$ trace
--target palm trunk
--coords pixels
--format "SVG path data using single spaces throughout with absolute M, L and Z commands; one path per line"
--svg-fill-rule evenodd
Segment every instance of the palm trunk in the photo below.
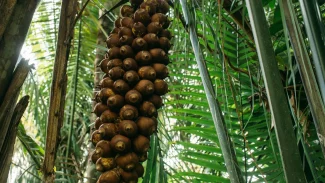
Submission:
M 18 59 L 19 55 L 27 34 L 33 15 L 40 0 L 18 0 L 13 9 L 10 17 L 6 17 L 7 15 L 1 10 L 6 8 L 11 9 L 13 4 L 10 4 L 14 2 L 8 3 L 8 7 L 0 6 L 1 17 L 4 16 L 3 24 L 0 22 L 1 29 L 5 29 L 2 36 L 0 43 L 0 81 L 1 85 L 0 90 L 0 105 L 3 101 L 4 97 L 11 82 L 13 76 L 13 72 Z M 1 127 L 3 125 L 0 123 Z M 6 24 L 7 21 L 7 27 Z
M 322 35 L 321 29 L 322 23 L 318 16 L 317 15 L 316 7 L 317 5 L 315 1 L 305 0 L 299 0 L 302 13 L 308 38 L 310 45 L 312 53 L 313 60 L 315 67 L 316 75 L 319 87 L 320 93 L 322 96 L 323 102 L 325 105 L 325 54 L 324 50 L 325 50 L 324 39 L 320 39 L 325 35 Z
M 261 1 L 257 0 L 246 0 L 249 15 L 251 22 L 255 42 L 265 85 L 272 115 L 275 122 L 275 130 L 285 176 L 287 182 L 292 183 L 301 183 L 306 182 L 306 178 L 302 166 L 297 145 L 296 144 L 297 141 L 294 134 L 293 129 L 289 106 L 284 91 L 276 61 L 268 26 Z
M 312 65 L 309 58 L 300 29 L 299 25 L 297 24 L 297 20 L 293 10 L 290 4 L 285 0 L 278 1 L 279 2 L 284 14 L 283 14 L 290 39 L 298 65 L 300 73 L 306 94 L 313 118 L 320 144 L 323 153 L 324 159 L 325 157 L 325 121 L 324 123 L 325 115 L 325 109 L 320 90 L 317 84 Z
M 0 12 L 5 12 L 0 18 L 0 127 L 0 149 L 1 155 L 0 159 L 1 169 L 0 182 L 4 182 L 7 178 L 12 155 L 12 150 L 15 138 L 15 131 L 16 133 L 14 118 L 16 118 L 15 112 L 15 108 L 21 87 L 25 80 L 31 68 L 25 60 L 22 60 L 15 70 L 15 67 L 23 44 L 27 35 L 28 30 L 32 20 L 33 15 L 40 0 L 7 0 L 0 2 Z M 20 118 L 15 120 L 19 121 Z
M 2 148 L 0 154 L 1 154 L 0 169 L 1 169 L 0 174 L 0 182 L 4 182 L 3 183 L 7 182 L 9 172 L 12 158 L 14 150 L 14 146 L 20 120 L 23 115 L 23 114 L 27 107 L 29 102 L 29 96 L 24 96 L 18 103 L 15 108 L 10 124 L 7 135 L 6 136 L 6 143 L 4 144 L 4 148 Z
M 56 53 L 51 90 L 50 105 L 48 121 L 47 130 L 46 145 L 44 161 L 42 170 L 44 176 L 42 181 L 50 183 L 54 182 L 55 175 L 54 174 L 54 167 L 56 154 L 59 141 L 60 130 L 63 124 L 65 100 L 67 83 L 67 75 L 66 73 L 68 60 L 70 51 L 71 41 L 73 37 L 73 29 L 75 22 L 75 16 L 77 12 L 77 0 L 72 0 L 68 1 L 62 1 L 59 28 L 58 39 Z
M 203 54 L 200 49 L 199 42 L 197 36 L 195 24 L 193 16 L 188 9 L 186 1 L 182 0 L 181 2 L 182 8 L 186 23 L 189 29 L 190 36 L 191 42 L 200 73 L 200 74 L 208 102 L 209 106 L 211 112 L 218 138 L 227 170 L 228 174 L 229 174 L 229 178 L 232 183 L 244 183 L 244 181 L 240 167 L 238 163 L 233 145 L 230 137 L 228 133 L 220 106 L 219 102 L 215 96 L 215 92 L 204 61 Z

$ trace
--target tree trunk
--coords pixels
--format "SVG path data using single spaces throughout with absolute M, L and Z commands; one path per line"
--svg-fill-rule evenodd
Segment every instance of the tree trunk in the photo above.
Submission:
M 51 90 L 50 104 L 48 121 L 47 130 L 46 145 L 44 161 L 42 170 L 44 175 L 43 182 L 50 183 L 54 182 L 55 177 L 54 172 L 54 168 L 57 149 L 60 137 L 60 130 L 63 124 L 64 112 L 65 101 L 67 82 L 67 75 L 66 73 L 68 60 L 69 56 L 75 21 L 77 10 L 77 0 L 72 0 L 68 1 L 62 1 L 60 19 L 58 37 L 56 52 Z
M 3 21 L 4 23 L 0 22 L 1 31 L 5 29 L 0 43 L 0 84 L 1 82 L 0 91 L 0 105 L 3 101 L 3 99 L 12 80 L 13 72 L 23 44 L 25 40 L 33 15 L 40 0 L 17 0 L 12 12 L 10 18 L 7 17 L 6 13 L 2 13 L 8 11 L 2 11 L 2 9 L 6 9 L 3 4 L 1 4 L 0 11 L 2 16 L 7 18 L 1 18 L 0 21 Z M 12 3 L 8 3 L 10 1 L 6 0 L 9 9 L 13 8 L 12 7 Z M 10 20 L 6 27 L 4 26 L 6 23 L 8 19 Z M 2 126 L 1 121 L 0 124 Z M 0 31 L 0 37 L 1 33 Z
M 2 124 L 1 128 L 0 129 L 0 150 L 2 150 L 2 148 L 3 144 L 4 144 L 8 129 L 9 128 L 14 109 L 20 90 L 20 89 L 24 82 L 30 70 L 30 66 L 28 64 L 25 60 L 22 60 L 19 64 L 15 72 L 13 79 L 9 88 L 5 96 L 4 101 L 1 105 L 0 110 L 0 120 Z M 2 158 L 1 156 L 0 159 Z
M 15 110 L 15 105 L 19 95 L 20 89 L 26 78 L 31 68 L 25 60 L 22 60 L 15 69 L 20 52 L 27 35 L 27 33 L 31 23 L 33 15 L 40 0 L 5 0 L 0 2 L 0 12 L 2 13 L 0 19 L 0 124 L 1 128 L 0 129 L 0 163 L 1 167 L 0 182 L 6 182 L 10 166 L 14 143 L 17 130 L 16 125 L 20 120 L 20 118 L 27 105 L 26 101 L 22 107 L 19 103 Z M 22 110 L 18 115 L 17 110 Z M 24 97 L 23 101 L 25 101 Z
M 0 170 L 1 168 L 0 175 L 0 182 L 4 182 L 3 183 L 7 182 L 9 172 L 12 158 L 13 154 L 15 141 L 18 129 L 17 127 L 18 127 L 20 120 L 24 113 L 28 105 L 29 101 L 29 96 L 24 96 L 18 103 L 15 108 L 10 124 L 10 126 L 7 133 L 5 143 L 0 153 L 1 158 L 0 163 Z
M 1 169 L 0 178 L 0 182 L 6 182 L 10 168 L 11 161 L 13 153 L 13 149 L 16 135 L 17 131 L 17 126 L 24 111 L 27 106 L 28 102 L 28 98 L 24 97 L 17 105 L 15 109 L 15 104 L 20 93 L 20 89 L 26 78 L 31 68 L 25 60 L 22 60 L 15 71 L 13 79 L 9 88 L 5 96 L 5 99 L 0 108 L 0 120 L 5 126 L 0 127 L 0 140 L 1 144 L 0 153 L 0 171 Z
M 246 0 L 246 2 L 255 41 L 260 64 L 269 104 L 271 112 L 275 125 L 275 131 L 284 172 L 286 182 L 293 183 L 307 183 L 306 178 L 302 166 L 301 158 L 296 144 L 297 140 L 294 133 L 292 123 L 293 125 L 291 114 L 285 93 L 283 87 L 277 64 L 267 23 L 264 10 L 262 4 L 259 0 Z

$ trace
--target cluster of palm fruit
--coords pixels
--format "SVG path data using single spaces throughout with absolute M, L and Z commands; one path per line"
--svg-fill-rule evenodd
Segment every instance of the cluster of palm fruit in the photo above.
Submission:
M 131 5 L 123 5 L 120 10 L 121 17 L 115 21 L 115 27 L 112 31 L 106 42 L 108 50 L 104 60 L 98 65 L 105 74 L 99 85 L 100 90 L 96 95 L 96 99 L 97 103 L 93 111 L 98 117 L 95 122 L 95 130 L 92 135 L 92 143 L 96 146 L 92 156 L 92 160 L 96 165 L 96 169 L 102 173 L 96 183 L 134 183 L 138 182 L 138 178 L 143 176 L 144 169 L 141 163 L 147 160 L 147 154 L 150 147 L 150 136 L 157 131 L 157 109 L 161 108 L 163 104 L 161 96 L 168 92 L 168 85 L 164 80 L 168 75 L 168 70 L 166 66 L 169 62 L 167 53 L 171 46 L 170 42 L 171 34 L 167 29 L 170 23 L 166 15 L 169 9 L 168 3 L 164 0 L 130 0 Z

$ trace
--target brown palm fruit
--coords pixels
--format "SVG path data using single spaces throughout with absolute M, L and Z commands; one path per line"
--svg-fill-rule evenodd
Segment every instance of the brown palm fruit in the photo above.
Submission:
M 124 97 L 120 95 L 116 95 L 109 97 L 107 101 L 107 104 L 110 109 L 114 111 L 118 111 L 124 104 L 125 103 L 124 101 Z
M 99 103 L 96 104 L 93 111 L 96 115 L 97 117 L 101 116 L 101 115 L 105 110 L 109 109 L 108 106 L 107 106 L 104 104 L 99 102 Z
M 127 45 L 125 45 L 120 48 L 120 53 L 123 59 L 124 58 L 130 58 L 134 57 L 134 52 L 131 46 Z
M 157 117 L 158 114 L 156 109 L 153 103 L 152 103 L 148 101 L 145 101 L 140 105 L 139 110 L 139 111 L 142 116 L 151 117 Z
M 120 28 L 114 27 L 110 33 L 112 35 L 113 34 L 117 34 L 118 35 L 119 29 Z
M 159 95 L 163 95 L 167 93 L 168 91 L 168 87 L 167 83 L 163 80 L 159 79 L 156 79 L 154 82 L 154 89 L 156 94 Z
M 150 19 L 151 19 L 149 14 L 146 10 L 142 9 L 139 9 L 135 11 L 134 16 L 134 18 L 133 16 L 135 22 L 140 22 L 144 25 L 146 26 L 150 23 Z
M 157 7 L 155 8 L 158 8 L 158 0 L 145 0 L 145 2 L 149 2 L 153 4 L 153 5 Z
M 157 125 L 154 119 L 153 118 L 145 117 L 140 117 L 138 118 L 136 123 L 137 123 L 139 133 L 145 136 L 149 136 L 153 134 L 153 133 L 157 131 Z
M 126 183 L 137 183 L 138 181 L 138 176 L 136 172 L 137 171 L 130 171 L 132 172 L 124 171 L 121 169 L 119 172 L 122 180 Z
M 153 83 L 149 80 L 140 80 L 134 88 L 135 89 L 140 93 L 141 93 L 142 96 L 146 96 L 150 95 L 154 93 L 154 87 Z
M 124 36 L 128 36 L 132 37 L 133 35 L 132 30 L 130 28 L 126 27 L 121 27 L 119 33 L 117 34 L 121 37 Z
M 123 77 L 124 80 L 131 86 L 135 85 L 140 79 L 138 74 L 136 74 L 138 73 L 132 70 L 129 71 L 125 72 L 124 76 Z
M 113 85 L 113 88 L 115 92 L 123 95 L 128 91 L 130 90 L 130 88 L 128 84 L 122 79 L 119 79 L 115 81 Z
M 147 34 L 142 38 L 147 42 L 148 46 L 148 48 L 156 48 L 159 44 L 159 39 L 157 35 L 153 33 L 149 33 Z
M 121 26 L 124 27 L 130 28 L 132 31 L 133 23 L 134 25 L 134 20 L 132 18 L 128 17 L 123 17 L 121 20 Z
M 102 140 L 102 138 L 101 133 L 97 130 L 95 130 L 92 134 L 91 140 L 93 145 L 96 146 L 97 143 Z
M 148 158 L 147 151 L 146 153 L 138 154 L 139 162 L 143 162 L 147 160 Z
M 112 157 L 116 154 L 112 151 L 114 150 L 110 147 L 110 142 L 106 140 L 102 140 L 100 141 L 96 144 L 95 151 L 96 153 L 101 155 L 101 157 Z
M 104 78 L 99 82 L 99 87 L 102 88 L 112 88 L 113 86 L 114 81 L 110 78 L 108 77 Z
M 120 174 L 121 173 L 117 172 L 117 169 L 112 169 L 114 170 L 107 171 L 101 174 L 97 182 L 98 183 L 120 183 Z
M 160 48 L 161 48 L 166 52 L 168 52 L 171 47 L 171 44 L 169 39 L 165 37 L 161 37 L 159 38 L 159 42 Z
M 156 73 L 154 69 L 150 66 L 142 66 L 144 67 L 140 67 L 138 71 L 138 73 L 141 79 L 145 79 L 153 81 L 156 79 Z
M 115 158 L 106 158 L 102 157 L 98 159 L 96 163 L 96 170 L 102 172 L 104 172 L 110 170 L 114 168 L 116 168 L 117 164 L 116 166 Z
M 108 73 L 107 65 L 109 61 L 109 59 L 107 58 L 105 59 L 103 59 L 98 66 L 100 67 L 103 72 Z
M 139 104 L 142 102 L 142 95 L 136 90 L 131 90 L 127 92 L 125 96 L 125 99 L 126 103 L 137 106 Z
M 107 53 L 109 59 L 120 58 L 121 58 L 120 52 L 120 48 L 118 47 L 113 47 L 109 49 Z
M 122 120 L 119 124 L 119 130 L 120 134 L 125 136 L 131 138 L 137 135 L 137 126 L 134 121 L 130 120 Z
M 147 27 L 147 32 L 149 33 L 153 33 L 157 35 L 162 31 L 162 26 L 163 25 L 159 24 L 159 22 L 151 22 Z
M 120 153 L 125 153 L 130 151 L 131 147 L 131 143 L 130 139 L 124 136 L 120 135 L 115 135 L 111 140 L 110 145 L 115 152 Z
M 108 88 L 103 88 L 99 91 L 98 96 L 102 102 L 102 103 L 106 103 L 108 98 L 111 96 L 115 95 L 115 93 L 112 89 Z
M 148 50 L 148 45 L 147 43 L 143 38 L 139 37 L 135 39 L 134 39 L 132 43 L 132 48 L 137 52 L 145 50 Z
M 135 36 L 137 37 L 141 37 L 147 33 L 147 29 L 143 23 L 139 22 L 135 22 L 132 27 L 132 31 Z
M 168 3 L 169 2 L 162 0 L 164 1 L 158 1 L 158 6 L 157 10 L 158 8 L 157 12 L 165 14 L 168 13 L 170 7 Z
M 110 140 L 116 135 L 117 135 L 118 131 L 116 125 L 113 123 L 103 123 L 98 129 L 98 131 L 101 135 L 103 139 Z
M 114 25 L 115 23 L 115 27 L 120 28 L 121 26 L 121 22 L 120 24 L 121 20 L 121 17 L 119 17 L 115 20 Z
M 140 5 L 144 0 L 130 0 L 131 5 L 136 6 L 136 7 Z
M 166 53 L 163 49 L 159 48 L 153 48 L 155 49 L 151 49 L 150 52 L 151 55 L 153 60 L 155 61 L 153 62 L 160 63 L 164 63 L 164 62 L 168 57 Z
M 116 33 L 112 34 L 107 38 L 106 42 L 107 48 L 119 47 L 121 45 L 119 40 L 120 38 L 118 34 L 117 33 L 115 34 Z M 118 30 L 119 32 L 119 29 Z
M 110 69 L 108 73 L 110 78 L 113 80 L 117 80 L 123 78 L 123 76 L 125 72 L 122 68 L 123 67 L 112 67 L 114 68 Z
M 94 124 L 95 129 L 98 130 L 99 128 L 103 123 L 100 119 L 101 118 L 97 117 Z
M 113 59 L 109 61 L 106 66 L 108 71 L 114 67 L 121 67 L 122 65 L 122 60 L 118 59 Z
M 119 167 L 126 171 L 131 171 L 135 169 L 137 164 L 139 163 L 139 160 L 137 155 L 133 152 L 129 153 L 123 155 L 120 155 L 116 158 L 116 162 L 118 166 Z
M 116 27 L 114 27 L 110 33 L 110 36 L 114 34 L 117 35 L 118 35 L 118 33 L 120 30 L 120 28 Z
M 136 62 L 137 60 L 138 65 L 150 65 L 152 60 L 152 56 L 151 56 L 150 52 L 146 51 L 141 51 L 137 53 L 135 57 Z
M 136 174 L 137 172 L 138 177 L 143 177 L 144 173 L 144 167 L 139 163 L 138 163 L 135 168 Z
M 132 45 L 134 38 L 130 36 L 125 35 L 121 37 L 120 40 L 121 45 Z
M 123 69 L 127 71 L 132 70 L 137 70 L 138 68 L 137 62 L 132 58 L 127 58 L 123 60 Z
M 137 137 L 133 139 L 132 144 L 132 148 L 136 153 L 141 154 L 148 152 L 150 147 L 150 140 L 146 137 L 142 135 L 141 135 L 137 136 Z
M 132 16 L 134 12 L 134 8 L 132 6 L 128 5 L 123 5 L 120 9 L 120 13 L 122 17 L 130 17 Z
M 100 120 L 104 123 L 114 123 L 116 120 L 118 116 L 118 115 L 110 110 L 105 110 L 100 117 Z
M 155 94 L 151 96 L 147 99 L 147 100 L 152 103 L 153 103 L 156 108 L 157 109 L 161 108 L 163 106 L 163 102 L 161 97 L 159 95 L 155 95 Z
M 167 21 L 167 16 L 165 14 L 159 13 L 155 13 L 157 14 L 152 15 L 151 20 L 151 22 L 157 22 L 163 26 Z
M 141 2 L 140 8 L 145 10 L 150 14 L 148 15 L 152 15 L 156 13 L 157 6 L 151 1 L 146 1 L 142 3 Z
M 165 37 L 169 39 L 169 41 L 172 37 L 172 35 L 170 31 L 166 29 L 164 29 L 160 32 L 159 36 L 161 37 Z
M 91 154 L 91 159 L 94 164 L 96 164 L 97 160 L 101 157 L 99 153 L 98 155 L 94 150 Z
M 161 95 L 165 94 L 168 90 L 168 86 L 164 80 L 168 75 L 168 68 L 165 66 L 169 63 L 168 52 L 171 46 L 170 39 L 173 37 L 168 29 L 170 22 L 166 14 L 169 9 L 169 5 L 165 0 L 130 0 L 131 5 L 125 5 L 120 8 L 121 17 L 115 22 L 115 26 L 107 40 L 108 51 L 105 55 L 106 60 L 100 65 L 105 74 L 99 86 L 100 90 L 96 95 L 96 101 L 103 104 L 98 104 L 95 114 L 100 117 L 96 120 L 95 127 L 98 130 L 92 135 L 92 140 L 96 147 L 97 152 L 94 153 L 92 162 L 97 162 L 96 169 L 103 172 L 97 183 L 105 182 L 137 183 L 139 177 L 143 176 L 144 172 L 143 166 L 139 163 L 147 160 L 147 153 L 150 144 L 149 140 L 151 135 L 157 131 L 157 110 L 163 106 Z M 110 152 L 109 158 L 107 154 L 99 159 L 105 150 Z M 115 159 L 117 165 L 112 165 Z
M 131 105 L 128 105 L 128 104 L 124 106 L 120 109 L 120 113 L 119 114 L 121 119 L 124 120 L 132 120 L 137 118 L 138 116 L 138 112 L 137 108 Z M 136 90 L 132 90 L 130 91 L 134 91 Z
M 158 63 L 154 63 L 153 65 L 152 63 L 152 68 L 155 70 L 157 79 L 166 79 L 164 78 L 168 77 L 169 73 L 168 69 L 164 64 Z

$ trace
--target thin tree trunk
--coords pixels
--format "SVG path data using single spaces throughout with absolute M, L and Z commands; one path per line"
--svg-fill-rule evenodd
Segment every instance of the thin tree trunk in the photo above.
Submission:
M 44 161 L 42 170 L 44 175 L 43 182 L 50 183 L 54 182 L 54 168 L 57 149 L 60 137 L 60 130 L 63 124 L 64 112 L 65 101 L 67 82 L 67 75 L 66 73 L 71 44 L 71 41 L 73 37 L 73 28 L 75 21 L 77 10 L 77 0 L 62 0 L 60 19 L 58 38 L 55 61 L 54 65 L 53 76 L 51 91 L 49 114 L 48 121 L 47 130 L 46 145 Z
M 189 30 L 191 42 L 195 56 L 198 66 L 204 89 L 209 106 L 220 145 L 225 163 L 226 168 L 229 175 L 229 178 L 232 183 L 245 183 L 238 163 L 233 145 L 227 130 L 220 106 L 216 96 L 215 97 L 215 92 L 205 64 L 202 52 L 199 45 L 198 46 L 199 40 L 198 42 L 195 24 L 193 16 L 188 9 L 187 6 L 186 0 L 181 0 L 182 10 Z
M 20 90 L 20 89 L 24 82 L 31 68 L 25 60 L 22 60 L 15 71 L 13 79 L 9 88 L 5 96 L 4 101 L 1 105 L 0 108 L 0 120 L 2 124 L 1 123 L 0 134 L 0 150 L 2 150 L 2 147 L 4 143 L 13 113 L 14 109 Z M 1 160 L 4 157 L 0 157 Z
M 315 74 L 314 76 L 314 71 L 307 52 L 304 41 L 302 38 L 302 36 L 299 25 L 296 23 L 297 21 L 294 11 L 290 5 L 287 0 L 279 1 L 281 9 L 283 8 L 284 15 L 283 15 L 286 22 L 286 25 L 290 39 L 299 68 L 300 73 L 306 94 L 313 118 L 314 123 L 316 128 L 317 134 L 323 154 L 324 159 L 325 157 L 325 121 L 324 123 L 325 115 L 325 109 L 323 101 L 321 97 L 320 91 L 317 84 Z
M 14 7 L 11 17 L 9 18 L 9 22 L 6 27 L 2 27 L 0 23 L 0 27 L 5 28 L 0 44 L 0 105 L 3 101 L 3 99 L 11 82 L 13 76 L 13 72 L 20 53 L 22 47 L 26 37 L 28 30 L 32 20 L 33 15 L 40 0 L 17 0 L 16 4 Z M 1 10 L 0 8 L 1 16 L 6 16 Z M 10 5 L 9 9 L 11 8 L 12 4 L 8 4 Z M 0 126 L 2 126 L 1 121 Z
M 324 50 L 325 50 L 324 40 L 321 38 L 325 35 L 322 35 L 321 28 L 322 24 L 323 24 L 317 15 L 317 4 L 315 1 L 307 0 L 299 0 L 302 14 L 303 16 L 305 27 L 310 45 L 310 46 L 312 53 L 313 60 L 315 71 L 315 75 L 317 79 L 319 87 L 319 90 L 323 100 L 323 104 L 325 104 L 325 54 Z
M 284 91 L 274 52 L 268 27 L 262 4 L 260 0 L 246 0 L 246 2 L 253 32 L 260 64 L 267 93 L 270 109 L 275 122 L 275 131 L 282 161 L 283 168 L 286 180 L 289 183 L 302 183 L 306 182 L 306 178 L 302 166 L 297 145 L 296 144 L 297 140 L 294 134 L 292 123 L 293 125 L 287 98 Z
M 3 124 L 0 129 L 0 140 L 1 144 L 0 153 L 0 171 L 1 169 L 0 178 L 0 182 L 6 182 L 10 168 L 11 161 L 13 153 L 13 149 L 17 131 L 17 126 L 23 113 L 28 105 L 28 101 L 29 97 L 22 98 L 20 102 L 16 105 L 15 105 L 20 92 L 21 87 L 23 84 L 31 68 L 26 61 L 22 59 L 14 73 L 14 76 L 10 86 L 6 94 L 4 99 L 5 99 L 0 108 L 0 120 Z
M 28 105 L 29 101 L 29 96 L 26 96 L 21 99 L 20 100 L 16 106 L 11 119 L 10 126 L 8 130 L 8 132 L 6 136 L 6 140 L 4 146 L 1 150 L 0 154 L 1 158 L 0 165 L 0 170 L 1 168 L 0 175 L 0 182 L 4 182 L 3 183 L 7 182 L 9 172 L 13 154 L 15 141 L 18 129 L 18 126 L 23 115 Z

